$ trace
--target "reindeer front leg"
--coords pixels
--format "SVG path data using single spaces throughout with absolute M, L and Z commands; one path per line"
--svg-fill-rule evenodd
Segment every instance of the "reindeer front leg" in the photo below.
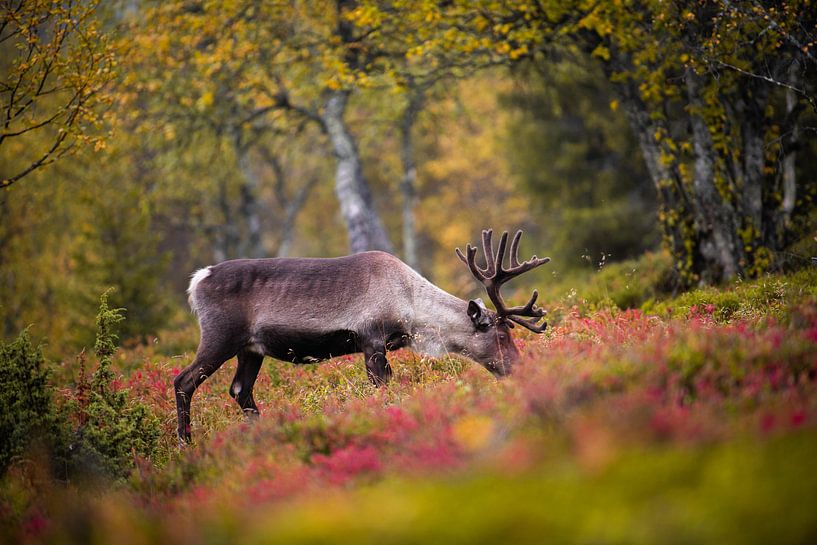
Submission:
M 392 371 L 386 357 L 386 350 L 385 345 L 382 341 L 378 342 L 366 343 L 363 348 L 368 378 L 376 386 L 381 386 L 386 384 L 390 379 L 392 375 Z

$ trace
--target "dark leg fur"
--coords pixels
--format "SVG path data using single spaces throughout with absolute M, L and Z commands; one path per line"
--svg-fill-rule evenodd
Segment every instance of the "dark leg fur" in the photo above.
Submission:
M 249 417 L 259 416 L 259 412 L 253 397 L 253 388 L 263 361 L 263 356 L 259 354 L 242 349 L 238 354 L 238 363 L 235 375 L 229 390 L 230 395 L 239 405 L 245 414 Z
M 235 355 L 236 351 L 233 347 L 209 342 L 202 340 L 197 351 L 196 357 L 192 364 L 180 372 L 174 379 L 174 385 L 177 408 L 178 424 L 178 433 L 180 444 L 189 443 L 191 439 L 190 422 L 190 409 L 192 396 L 196 389 L 226 361 Z
M 368 379 L 377 387 L 387 384 L 392 375 L 392 371 L 386 357 L 386 352 L 384 344 L 378 344 L 370 346 L 364 346 L 364 353 L 366 364 Z

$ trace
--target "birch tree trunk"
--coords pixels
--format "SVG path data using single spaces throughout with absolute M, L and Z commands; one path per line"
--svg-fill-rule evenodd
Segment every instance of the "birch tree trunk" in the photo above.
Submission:
M 243 179 L 239 190 L 240 194 L 239 214 L 245 220 L 246 234 L 241 239 L 239 247 L 239 257 L 258 258 L 266 256 L 262 240 L 262 230 L 258 199 L 259 182 L 257 173 L 254 169 L 248 148 L 236 143 L 236 150 L 238 157 L 238 165 Z
M 335 192 L 347 227 L 351 252 L 355 253 L 376 249 L 392 252 L 392 245 L 373 204 L 370 188 L 363 176 L 360 158 L 356 143 L 344 120 L 344 115 L 349 96 L 349 90 L 330 91 L 322 116 L 322 120 L 333 147 L 337 162 Z
M 239 231 L 238 227 L 235 223 L 234 216 L 227 193 L 227 181 L 222 178 L 219 179 L 217 204 L 222 216 L 222 221 L 219 225 L 213 226 L 215 243 L 213 247 L 213 258 L 216 263 L 237 257 L 237 249 L 239 237 Z
M 303 208 L 310 192 L 317 182 L 317 178 L 310 178 L 307 183 L 300 188 L 294 198 L 286 203 L 284 207 L 284 217 L 281 229 L 281 238 L 277 253 L 277 257 L 285 257 L 289 255 L 294 237 L 296 219 L 299 213 Z
M 402 201 L 402 223 L 403 255 L 405 262 L 415 270 L 420 272 L 417 250 L 417 236 L 415 222 L 414 210 L 416 203 L 416 180 L 417 174 L 414 156 L 414 144 L 412 131 L 418 115 L 422 107 L 424 98 L 422 90 L 413 90 L 403 115 L 401 126 L 401 159 L 403 171 L 403 177 L 400 185 Z
M 765 138 L 764 111 L 768 101 L 768 87 L 764 85 L 750 85 L 751 91 L 747 93 L 742 105 L 741 117 L 743 121 L 741 125 L 741 134 L 743 142 L 742 167 L 738 180 L 743 183 L 736 186 L 744 198 L 738 200 L 741 207 L 739 219 L 754 230 L 754 237 L 760 239 L 763 228 L 763 189 L 765 178 L 764 168 L 766 164 L 765 153 Z
M 715 184 L 715 169 L 716 153 L 709 129 L 701 113 L 704 106 L 701 99 L 699 77 L 688 68 L 685 78 L 689 102 L 693 109 L 690 115 L 693 139 L 694 161 L 693 186 L 694 200 L 694 215 L 701 253 L 712 265 L 706 268 L 711 277 L 705 280 L 714 281 L 733 278 L 741 272 L 740 261 L 742 249 L 737 231 L 738 223 L 734 210 L 730 204 L 724 200 Z M 749 196 L 747 200 L 753 200 L 753 196 Z
M 690 207 L 689 198 L 684 188 L 683 180 L 675 165 L 662 161 L 662 150 L 654 135 L 660 130 L 667 131 L 660 120 L 654 119 L 639 95 L 637 87 L 632 81 L 618 85 L 619 95 L 630 125 L 635 134 L 651 180 L 656 189 L 660 205 L 659 218 L 665 241 L 674 259 L 675 268 L 682 276 L 695 274 L 700 265 L 700 255 L 697 251 L 697 246 L 687 243 L 694 227 L 690 219 Z
M 789 227 L 791 223 L 791 218 L 796 202 L 796 150 L 799 138 L 798 124 L 794 121 L 792 125 L 788 149 L 784 157 L 782 165 L 783 177 L 782 200 L 781 206 L 784 228 Z M 786 116 L 792 116 L 798 105 L 798 99 L 792 88 L 799 87 L 799 63 L 795 60 L 788 68 L 788 78 L 790 87 L 786 89 Z
M 780 264 L 781 252 L 794 237 L 802 236 L 796 174 L 797 119 L 807 103 L 817 110 L 802 64 L 811 54 L 784 30 L 783 41 L 792 41 L 784 49 L 779 43 L 767 52 L 755 46 L 719 57 L 707 51 L 697 62 L 665 63 L 632 52 L 631 44 L 624 42 L 625 50 L 599 36 L 587 40 L 588 53 L 603 44 L 611 56 L 602 67 L 615 87 L 638 139 L 645 162 L 662 204 L 658 217 L 683 285 L 688 286 L 696 282 L 713 283 L 743 275 L 756 277 Z M 679 38 L 679 51 L 693 43 L 690 54 L 681 54 L 678 58 L 698 56 L 712 29 L 703 24 L 700 35 Z M 662 78 L 645 77 L 644 69 L 660 71 Z M 785 99 L 785 111 L 778 107 L 778 97 Z M 727 3 L 728 11 L 736 8 Z

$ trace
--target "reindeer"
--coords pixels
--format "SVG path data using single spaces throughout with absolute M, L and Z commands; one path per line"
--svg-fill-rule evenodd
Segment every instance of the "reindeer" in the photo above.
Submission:
M 535 305 L 539 293 L 535 290 L 525 306 L 507 307 L 500 293 L 500 287 L 511 279 L 548 262 L 549 258 L 533 258 L 521 263 L 517 260 L 521 230 L 511 239 L 509 267 L 503 266 L 509 233 L 504 232 L 494 255 L 491 230 L 481 232 L 486 268 L 476 265 L 477 248 L 468 244 L 464 255 L 457 247 L 456 253 L 483 286 L 497 311 L 488 310 L 481 299 L 465 301 L 438 288 L 393 255 L 375 250 L 337 258 L 283 258 L 230 260 L 194 272 L 188 291 L 191 309 L 198 317 L 201 335 L 194 362 L 178 374 L 174 381 L 178 418 L 178 433 L 181 445 L 190 441 L 190 408 L 193 392 L 226 361 L 237 355 L 238 364 L 229 392 L 248 417 L 259 415 L 252 390 L 265 355 L 298 364 L 311 363 L 346 354 L 363 352 L 369 381 L 378 386 L 388 383 L 392 372 L 385 353 L 405 346 L 432 358 L 457 353 L 478 362 L 497 377 L 508 375 L 520 355 L 510 335 L 515 323 L 537 333 L 545 331 L 544 310 Z

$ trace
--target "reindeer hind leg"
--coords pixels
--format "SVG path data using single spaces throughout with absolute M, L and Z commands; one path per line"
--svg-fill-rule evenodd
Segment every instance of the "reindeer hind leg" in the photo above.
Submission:
M 178 426 L 178 433 L 180 444 L 190 443 L 191 438 L 190 420 L 191 408 L 191 400 L 195 390 L 225 362 L 236 354 L 237 350 L 230 344 L 216 340 L 209 340 L 203 335 L 193 363 L 179 373 L 174 380 L 174 388 L 177 408 Z
M 259 412 L 253 396 L 253 388 L 263 361 L 263 354 L 252 351 L 245 347 L 238 352 L 238 363 L 235 375 L 231 384 L 229 393 L 238 404 L 246 416 L 251 417 L 257 417 Z

